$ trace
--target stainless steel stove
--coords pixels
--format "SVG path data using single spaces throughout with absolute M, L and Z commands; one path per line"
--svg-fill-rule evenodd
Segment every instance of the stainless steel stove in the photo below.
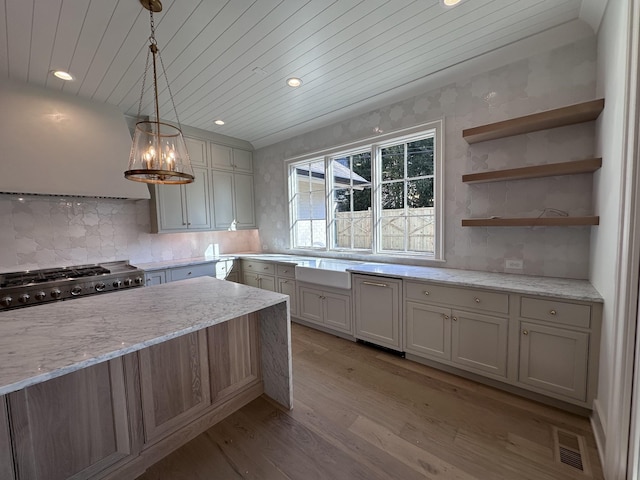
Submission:
M 130 288 L 140 287 L 144 285 L 144 271 L 129 264 L 127 260 L 97 264 L 4 273 L 0 273 L 0 311 L 40 304 L 53 301 L 64 300 L 94 294 L 105 293 Z

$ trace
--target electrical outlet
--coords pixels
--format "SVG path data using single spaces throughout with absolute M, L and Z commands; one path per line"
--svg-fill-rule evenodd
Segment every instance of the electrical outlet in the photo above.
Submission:
M 506 259 L 505 262 L 505 267 L 506 269 L 515 270 L 522 270 L 523 268 L 523 260 L 515 259 Z

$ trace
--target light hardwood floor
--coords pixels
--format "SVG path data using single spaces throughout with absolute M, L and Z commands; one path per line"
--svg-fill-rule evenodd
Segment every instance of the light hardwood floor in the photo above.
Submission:
M 492 480 L 566 480 L 603 478 L 592 433 L 587 419 L 488 387 L 361 345 L 294 324 L 293 329 L 294 405 L 293 411 L 283 411 L 264 398 L 257 399 L 150 468 L 139 480 L 199 480 L 344 479 L 381 480 L 385 479 Z M 586 439 L 585 473 L 556 460 L 554 454 L 554 428 L 570 432 Z

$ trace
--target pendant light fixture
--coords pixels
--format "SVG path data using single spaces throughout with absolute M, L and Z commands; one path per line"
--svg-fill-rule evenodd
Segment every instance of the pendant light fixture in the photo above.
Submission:
M 140 0 L 141 5 L 150 12 L 150 24 L 151 34 L 149 38 L 149 46 L 143 78 L 137 118 L 128 168 L 123 175 L 130 180 L 154 184 L 186 184 L 194 181 L 194 175 L 177 112 L 155 36 L 155 27 L 153 14 L 162 11 L 162 5 L 160 0 Z M 159 61 L 176 118 L 177 127 L 168 123 L 160 121 L 158 94 L 158 78 L 157 71 Z M 155 119 L 141 120 L 141 113 L 147 75 L 152 57 Z

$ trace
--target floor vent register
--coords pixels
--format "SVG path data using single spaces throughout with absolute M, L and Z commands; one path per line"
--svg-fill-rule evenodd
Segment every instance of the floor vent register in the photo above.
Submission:
M 560 462 L 585 473 L 589 475 L 591 474 L 586 453 L 586 443 L 584 437 L 576 434 L 572 432 L 554 427 L 553 432 L 555 448 L 555 455 L 556 461 Z

